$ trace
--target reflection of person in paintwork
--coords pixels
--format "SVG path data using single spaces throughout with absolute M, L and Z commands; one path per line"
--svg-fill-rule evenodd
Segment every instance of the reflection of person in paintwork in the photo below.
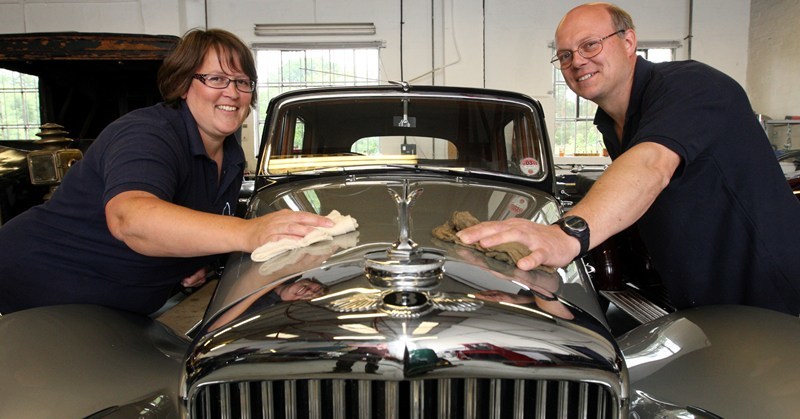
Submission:
M 562 303 L 557 297 L 537 291 L 528 291 L 524 290 L 514 294 L 498 290 L 485 290 L 475 294 L 476 298 L 486 301 L 505 302 L 520 305 L 527 305 L 532 304 L 545 312 L 561 319 L 570 320 L 574 319 L 574 315 L 567 306 Z
M 218 318 L 214 322 L 209 330 L 215 330 L 241 317 L 245 317 L 249 314 L 265 309 L 281 302 L 308 301 L 325 295 L 328 291 L 328 287 L 314 278 L 302 278 L 291 280 L 275 285 L 267 286 L 247 297 L 228 309 Z
M 389 355 L 386 344 L 379 344 L 374 346 L 365 345 L 353 347 L 350 351 L 338 357 L 333 372 L 352 372 L 352 368 L 355 362 L 362 361 L 366 362 L 364 368 L 366 373 L 373 374 L 377 373 L 380 361 Z
M 222 306 L 241 304 L 244 300 L 249 301 L 246 305 L 251 305 L 255 298 L 251 293 L 256 292 L 262 295 L 266 292 L 271 290 L 278 284 L 288 278 L 297 276 L 301 273 L 320 267 L 325 261 L 342 249 L 349 248 L 356 245 L 358 233 L 354 232 L 334 237 L 333 240 L 316 243 L 308 247 L 296 249 L 263 263 L 252 262 L 249 258 L 245 258 L 241 263 L 234 268 L 229 265 L 229 268 L 235 269 L 240 272 L 234 281 L 228 281 L 220 285 L 214 298 L 221 298 L 218 302 Z
M 517 295 L 497 290 L 485 290 L 474 295 L 479 299 L 498 302 L 503 301 L 518 304 L 534 304 L 544 311 L 562 319 L 570 319 L 575 318 L 570 311 L 554 294 L 561 286 L 561 276 L 556 272 L 547 271 L 542 268 L 526 271 L 514 267 L 508 272 L 501 272 L 489 267 L 484 257 L 475 250 L 456 246 L 455 251 L 468 263 L 481 267 L 503 281 L 513 282 L 528 289 L 522 289 Z
M 322 284 L 314 278 L 304 278 L 295 282 L 282 284 L 276 287 L 273 291 L 277 296 L 280 301 L 296 301 L 300 300 L 307 301 L 324 295 L 327 291 L 327 286 Z
M 494 259 L 488 259 L 482 254 L 475 250 L 458 246 L 454 246 L 454 250 L 465 262 L 482 268 L 501 280 L 518 283 L 530 289 L 535 289 L 540 290 L 547 295 L 551 295 L 557 292 L 561 285 L 562 279 L 558 273 L 548 268 L 542 267 L 529 271 L 524 271 L 503 262 L 496 262 L 498 265 L 502 264 L 509 268 L 501 270 L 496 267 L 489 266 L 489 262 L 495 262 Z

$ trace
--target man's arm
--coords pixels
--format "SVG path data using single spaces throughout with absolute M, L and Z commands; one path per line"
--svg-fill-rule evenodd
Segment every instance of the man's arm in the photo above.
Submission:
M 114 237 L 124 242 L 136 252 L 150 256 L 186 257 L 219 254 L 235 251 L 251 252 L 266 242 L 286 238 L 300 238 L 311 232 L 314 227 L 331 227 L 333 222 L 325 217 L 310 213 L 284 210 L 247 220 L 236 217 L 205 213 L 170 203 L 144 191 L 128 191 L 119 194 L 108 202 L 105 209 L 108 228 Z
M 644 214 L 668 183 L 681 162 L 681 158 L 675 153 L 662 145 L 650 142 L 644 142 L 633 147 L 620 156 L 595 183 L 587 194 L 568 214 L 580 216 L 587 221 L 590 229 L 590 248 L 595 247 L 610 237 L 632 225 Z M 468 244 L 478 242 L 486 248 L 509 242 L 521 242 L 531 250 L 531 254 L 518 261 L 519 269 L 529 270 L 541 265 L 558 267 L 566 265 L 579 254 L 580 245 L 577 239 L 566 234 L 557 226 L 546 226 L 517 218 L 502 221 L 482 223 L 457 233 L 461 240 Z

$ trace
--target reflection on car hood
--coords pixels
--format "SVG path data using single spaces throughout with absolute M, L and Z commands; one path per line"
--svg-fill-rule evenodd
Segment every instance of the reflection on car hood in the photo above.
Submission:
M 519 216 L 547 224 L 559 215 L 554 199 L 536 189 L 508 188 L 501 184 L 471 183 L 457 177 L 410 175 L 406 172 L 402 179 L 388 175 L 359 178 L 347 176 L 292 182 L 291 186 L 273 185 L 257 194 L 250 206 L 250 217 L 285 208 L 325 213 L 335 210 L 358 219 L 359 230 L 289 252 L 263 263 L 254 263 L 246 253 L 231 257 L 186 365 L 187 397 L 195 402 L 209 383 L 274 380 L 336 379 L 380 373 L 380 380 L 401 381 L 416 378 L 568 379 L 597 384 L 596 391 L 607 392 L 617 405 L 627 400 L 624 371 L 619 350 L 604 323 L 582 265 L 573 263 L 564 268 L 523 271 L 473 249 L 438 240 L 430 234 L 433 228 L 449 219 L 454 211 L 468 211 L 483 221 Z

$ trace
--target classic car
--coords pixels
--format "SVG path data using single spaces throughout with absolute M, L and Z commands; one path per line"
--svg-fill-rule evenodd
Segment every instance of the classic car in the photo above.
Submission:
M 793 417 L 800 409 L 799 318 L 759 308 L 724 306 L 642 315 L 642 324 L 618 334 L 601 304 L 587 264 L 579 258 L 566 266 L 521 271 L 514 264 L 519 247 L 485 249 L 461 245 L 452 233 L 474 222 L 518 217 L 549 224 L 561 217 L 562 205 L 556 198 L 554 167 L 541 104 L 526 95 L 487 89 L 398 85 L 300 90 L 283 94 L 270 101 L 254 188 L 245 216 L 256 217 L 282 209 L 309 211 L 348 220 L 350 228 L 315 235 L 315 239 L 266 244 L 269 250 L 231 254 L 210 298 L 190 327 L 181 330 L 155 319 L 95 306 L 54 306 L 21 311 L 0 318 L 0 417 L 380 418 L 714 418 Z M 166 311 L 179 310 L 185 301 Z

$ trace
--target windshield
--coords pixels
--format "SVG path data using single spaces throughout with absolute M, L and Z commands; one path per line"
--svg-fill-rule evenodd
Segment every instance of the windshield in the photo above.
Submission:
M 487 97 L 398 94 L 394 95 L 319 97 L 291 101 L 275 108 L 277 114 L 266 151 L 264 171 L 271 174 L 279 174 L 329 168 L 383 165 L 413 165 L 447 167 L 457 170 L 479 170 L 524 176 L 537 179 L 544 176 L 541 126 L 530 107 L 518 102 Z

